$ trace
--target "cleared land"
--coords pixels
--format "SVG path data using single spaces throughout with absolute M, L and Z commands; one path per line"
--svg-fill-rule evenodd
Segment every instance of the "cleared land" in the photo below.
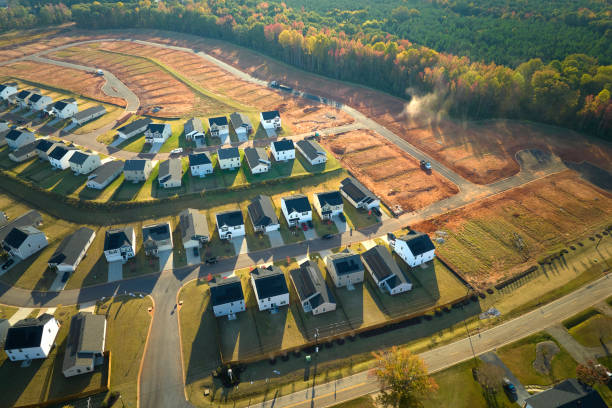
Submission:
M 369 130 L 357 130 L 323 138 L 322 143 L 330 151 L 355 175 L 369 188 L 384 200 L 388 207 L 393 208 L 399 205 L 403 211 L 413 211 L 458 193 L 457 187 L 436 172 L 426 172 L 421 169 L 418 161 L 378 134 Z
M 594 230 L 598 231 L 608 226 L 612 212 L 612 202 L 610 194 L 580 179 L 575 172 L 567 171 L 548 177 L 417 224 L 412 227 L 441 237 L 444 243 L 436 243 L 438 253 L 450 262 L 465 279 L 476 287 L 487 287 L 525 270 L 534 264 L 546 254 L 562 249 L 567 244 L 586 238 Z

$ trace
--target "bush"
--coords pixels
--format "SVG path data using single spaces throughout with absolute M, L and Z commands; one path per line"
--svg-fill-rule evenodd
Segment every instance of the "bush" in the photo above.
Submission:
M 589 308 L 567 319 L 562 322 L 563 326 L 568 330 L 578 325 L 592 317 L 599 314 L 597 310 L 593 308 Z

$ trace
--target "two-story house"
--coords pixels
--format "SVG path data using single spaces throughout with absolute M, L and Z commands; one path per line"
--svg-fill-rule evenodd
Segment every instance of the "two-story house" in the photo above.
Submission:
M 41 111 L 48 107 L 53 101 L 51 97 L 42 94 L 37 92 L 33 92 L 28 99 L 28 107 L 35 111 Z
M 184 133 L 186 140 L 194 140 L 197 138 L 205 138 L 205 132 L 204 127 L 200 118 L 194 117 L 185 122 L 184 127 Z
M 182 211 L 179 215 L 179 225 L 180 225 L 183 247 L 187 250 L 195 248 L 199 248 L 210 240 L 210 234 L 206 216 L 196 209 L 189 208 Z
M 9 328 L 7 332 L 4 347 L 5 353 L 11 361 L 19 361 L 39 359 L 48 357 L 60 328 L 60 323 L 50 314 L 44 313 L 36 318 L 27 318 L 19 321 Z
M 270 310 L 275 310 L 280 307 L 289 305 L 289 291 L 284 274 L 281 269 L 273 265 L 265 267 L 258 267 L 250 272 L 250 279 L 251 285 L 255 294 L 258 305 L 259 311 Z
M 49 267 L 56 270 L 59 273 L 74 272 L 81 261 L 85 256 L 96 235 L 92 229 L 86 227 L 82 227 L 70 235 L 64 238 L 51 257 L 48 262 Z
M 394 295 L 408 291 L 412 289 L 412 284 L 405 276 L 393 258 L 390 252 L 383 245 L 377 245 L 361 254 L 362 261 L 376 285 L 380 288 L 380 290 L 389 294 Z
M 312 209 L 307 197 L 303 195 L 293 195 L 295 196 L 283 197 L 281 200 L 281 210 L 289 226 L 295 226 L 301 223 L 312 221 Z
M 314 201 L 314 205 L 319 215 L 322 220 L 331 220 L 333 216 L 335 216 L 343 212 L 343 201 L 342 196 L 339 191 L 331 191 L 327 192 L 316 193 L 313 195 Z
M 221 140 L 221 144 L 224 144 L 227 139 L 229 135 L 229 127 L 227 117 L 223 116 L 221 117 L 216 117 L 208 119 L 209 128 L 211 137 L 219 137 Z
M 168 124 L 151 123 L 146 126 L 145 133 L 145 143 L 153 144 L 156 143 L 163 143 L 171 136 L 172 132 L 171 126 Z
M 274 208 L 271 198 L 269 196 L 259 195 L 252 199 L 250 204 L 248 206 L 248 213 L 255 231 L 256 232 L 269 232 L 278 230 L 280 227 L 279 221 Z
M 264 129 L 277 129 L 281 128 L 281 120 L 279 112 L 276 110 L 271 111 L 260 112 L 260 120 L 261 124 Z
M 48 155 L 49 163 L 55 168 L 59 169 L 64 170 L 70 167 L 70 159 L 76 151 L 74 148 L 71 148 L 61 144 L 57 144 L 53 149 Z
M 363 282 L 364 278 L 364 266 L 359 255 L 347 249 L 346 250 L 336 253 L 331 254 L 325 257 L 325 263 L 328 271 L 336 287 L 345 287 L 350 288 L 356 284 Z
M 151 173 L 152 169 L 152 164 L 151 160 L 145 159 L 133 159 L 129 160 L 126 160 L 123 167 L 124 177 L 125 181 L 130 181 L 136 183 L 146 181 L 149 177 Z
M 120 160 L 112 160 L 114 161 L 109 161 L 103 164 L 94 171 L 88 176 L 87 187 L 100 190 L 106 187 L 122 173 L 124 166 L 124 162 Z
M 245 235 L 245 226 L 242 211 L 238 209 L 232 210 L 216 213 L 216 223 L 220 239 L 231 239 L 236 237 Z
M 272 142 L 271 145 L 270 150 L 275 161 L 279 162 L 283 161 L 284 162 L 295 159 L 295 149 L 294 142 L 289 139 L 282 139 Z
M 114 229 L 106 231 L 104 246 L 104 253 L 106 258 L 109 263 L 119 261 L 124 262 L 135 256 L 136 240 L 134 229 L 130 226 L 127 227 Z
M 143 226 L 142 230 L 143 240 L 143 248 L 146 255 L 157 256 L 160 252 L 169 251 L 173 249 L 172 231 L 168 222 L 159 223 L 151 225 Z
M 71 117 L 78 112 L 78 108 L 77 101 L 73 98 L 67 98 L 56 102 L 52 106 L 52 114 L 56 117 L 62 119 L 66 119 Z
M 327 154 L 325 150 L 321 147 L 319 143 L 314 140 L 310 139 L 304 139 L 296 142 L 296 148 L 307 161 L 312 165 L 317 165 L 325 163 L 327 160 Z
M 245 311 L 245 300 L 241 281 L 239 277 L 235 276 L 224 279 L 217 277 L 209 282 L 211 305 L 212 303 L 213 311 L 215 317 L 228 316 L 229 321 L 235 319 L 237 313 Z
M 182 183 L 182 164 L 181 159 L 177 158 L 171 158 L 160 163 L 159 167 L 158 178 L 159 185 L 163 188 L 173 188 L 180 187 Z
M 37 140 L 36 148 L 36 152 L 38 156 L 41 160 L 49 161 L 48 155 L 52 150 L 58 143 L 50 139 L 41 138 Z
M 99 167 L 101 164 L 101 160 L 99 155 L 95 153 L 91 153 L 79 151 L 75 151 L 72 155 L 69 160 L 69 164 L 72 171 L 77 174 L 88 174 Z
M 435 256 L 435 246 L 427 234 L 411 230 L 408 234 L 398 237 L 392 234 L 388 234 L 389 245 L 395 253 L 411 267 L 414 267 L 433 260 Z
M 241 159 L 239 149 L 235 147 L 230 147 L 226 148 L 220 148 L 217 152 L 218 160 L 220 169 L 226 169 L 233 170 L 239 168 L 241 163 Z
M 62 372 L 66 378 L 81 374 L 85 374 L 94 371 L 96 367 L 104 364 L 104 355 L 106 331 L 106 316 L 101 314 L 95 314 L 87 312 L 80 312 L 72 317 L 66 345 L 62 367 Z
M 6 142 L 9 148 L 13 150 L 35 141 L 35 134 L 24 129 L 10 129 L 5 136 Z
M 189 154 L 189 163 L 190 169 L 192 176 L 197 177 L 205 177 L 205 175 L 213 173 L 213 166 L 211 157 L 209 152 L 202 152 L 202 153 Z
M 29 226 L 13 227 L 3 240 L 2 245 L 4 249 L 10 256 L 19 258 L 23 260 L 46 247 L 48 243 L 47 239 L 44 233 L 33 226 Z
M 14 100 L 17 105 L 22 108 L 27 108 L 28 106 L 28 100 L 30 96 L 34 94 L 34 92 L 38 92 L 38 90 L 22 90 L 14 94 Z
M 244 150 L 244 155 L 248 166 L 252 174 L 258 174 L 268 172 L 271 167 L 271 162 L 269 158 L 265 148 L 261 147 L 246 147 Z
M 3 83 L 0 87 L 0 98 L 4 100 L 8 100 L 10 96 L 15 95 L 18 91 L 18 84 L 15 82 L 10 82 L 8 83 Z
M 230 120 L 239 141 L 246 141 L 253 128 L 252 124 L 248 116 L 246 114 L 235 112 L 230 115 Z
M 320 269 L 315 262 L 308 260 L 299 265 L 299 268 L 290 271 L 290 276 L 304 312 L 315 315 L 336 310 L 336 302 L 330 290 L 326 284 Z

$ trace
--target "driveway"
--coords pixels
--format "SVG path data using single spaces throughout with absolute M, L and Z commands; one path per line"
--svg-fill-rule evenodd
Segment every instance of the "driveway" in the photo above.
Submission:
M 248 248 L 246 238 L 243 236 L 239 237 L 231 238 L 231 242 L 234 248 L 235 252 L 236 255 L 240 254 L 244 254 L 248 253 Z
M 165 250 L 167 251 L 162 251 L 158 253 L 159 265 L 159 270 L 160 272 L 165 270 L 172 269 L 173 269 L 173 251 L 171 250 Z
M 187 249 L 186 250 L 186 254 L 187 264 L 189 265 L 193 265 L 201 263 L 200 252 L 199 248 L 198 251 L 197 255 L 193 255 L 193 248 L 189 248 Z
M 341 220 L 338 215 L 332 217 L 332 220 L 338 229 L 339 233 L 343 233 L 347 231 L 348 230 L 348 226 L 346 222 Z
M 272 231 L 267 233 L 268 236 L 270 241 L 271 247 L 278 247 L 284 245 L 284 241 L 281 234 L 279 230 L 275 230 L 277 231 Z
M 315 229 L 313 228 L 308 228 L 308 230 L 304 231 L 304 235 L 306 240 L 313 240 L 317 238 L 318 236 Z
M 115 261 L 117 262 L 112 262 L 108 264 L 108 282 L 112 282 L 122 280 L 123 278 L 123 263 L 120 261 Z
M 529 393 L 516 377 L 497 355 L 493 352 L 487 352 L 478 357 L 484 362 L 496 365 L 500 367 L 504 370 L 504 376 L 508 378 L 515 385 L 517 392 L 517 403 L 522 407 L 524 406 L 525 400 L 531 396 Z
M 59 272 L 61 273 L 57 273 L 57 275 L 50 287 L 49 290 L 55 292 L 63 290 L 67 283 L 67 280 L 66 282 L 62 282 L 63 272 Z
M 157 143 L 153 143 L 153 146 L 152 144 L 151 148 L 148 153 L 158 153 L 162 146 L 163 146 L 163 142 L 155 142 Z

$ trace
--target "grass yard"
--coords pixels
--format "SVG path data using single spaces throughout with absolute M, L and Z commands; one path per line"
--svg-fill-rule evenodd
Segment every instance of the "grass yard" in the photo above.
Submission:
M 581 344 L 586 347 L 598 347 L 612 342 L 612 318 L 603 314 L 597 313 L 584 321 L 569 329 L 569 333 Z
M 126 407 L 137 408 L 137 384 L 138 374 L 151 319 L 148 309 L 152 304 L 150 297 L 140 298 L 135 298 L 128 296 L 118 296 L 97 305 L 95 313 L 107 315 L 106 349 L 111 350 L 111 390 L 120 392 Z M 114 406 L 118 406 L 117 402 Z
M 369 395 L 366 395 L 361 397 L 348 401 L 332 406 L 332 408 L 376 408 L 377 406 L 375 402 L 373 397 Z
M 17 312 L 18 308 L 10 306 L 0 304 L 0 319 L 8 320 L 11 317 Z
M 547 386 L 567 378 L 574 378 L 577 364 L 564 348 L 558 344 L 554 338 L 546 333 L 540 332 L 511 344 L 503 347 L 497 350 L 497 354 L 524 386 L 533 385 Z M 536 371 L 533 366 L 536 356 L 536 344 L 544 341 L 554 341 L 559 346 L 560 350 L 551 360 L 551 370 L 549 375 L 545 375 Z

